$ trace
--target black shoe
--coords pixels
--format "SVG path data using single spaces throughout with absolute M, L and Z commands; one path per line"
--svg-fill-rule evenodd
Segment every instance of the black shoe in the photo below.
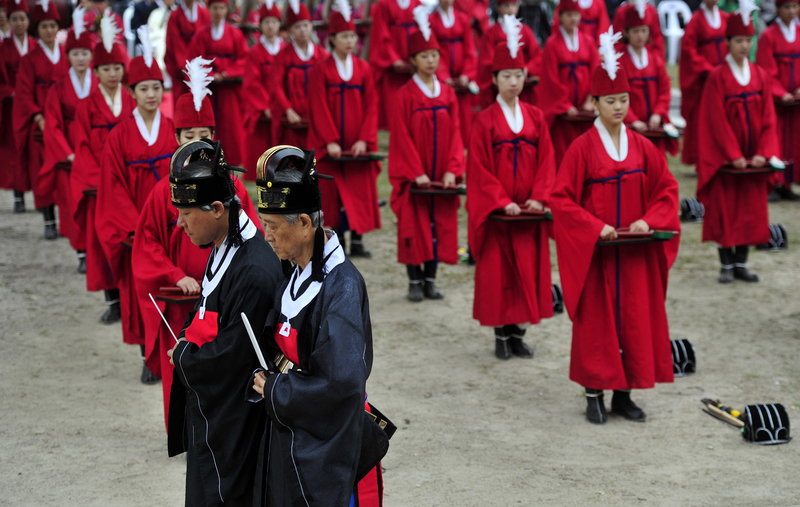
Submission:
M 424 263 L 424 295 L 426 299 L 439 300 L 444 298 L 444 294 L 436 288 L 435 283 L 437 268 L 437 264 L 432 261 Z
M 143 384 L 150 385 L 158 383 L 160 379 L 152 372 L 151 372 L 147 366 L 143 362 L 143 368 L 141 376 L 141 381 Z
M 639 422 L 644 422 L 646 417 L 645 413 L 631 400 L 629 391 L 614 391 L 614 394 L 612 398 L 612 413 L 623 416 L 626 419 Z
M 496 347 L 495 354 L 498 359 L 503 360 L 507 360 L 511 358 L 512 354 L 511 349 L 509 343 L 509 338 L 503 335 L 502 328 L 495 328 L 496 343 Z
M 78 263 L 78 271 L 81 275 L 86 273 L 86 253 L 84 252 L 79 251 L 78 253 L 77 251 Z
M 352 239 L 350 247 L 350 257 L 356 257 L 371 258 L 372 256 L 371 252 L 365 248 L 361 240 Z
M 100 317 L 100 322 L 107 325 L 112 324 L 121 320 L 120 302 L 119 295 L 119 290 L 115 289 L 105 291 L 105 297 L 107 305 L 107 311 Z
M 508 325 L 503 327 L 504 334 L 509 337 L 509 344 L 513 355 L 522 358 L 527 358 L 529 359 L 534 357 L 534 352 L 532 348 L 526 344 L 523 340 L 526 330 L 516 325 Z
M 44 235 L 45 239 L 50 240 L 56 240 L 59 236 L 56 224 L 55 215 L 55 211 L 54 206 L 48 206 L 41 211 L 43 211 L 44 225 Z
M 603 391 L 586 388 L 587 409 L 586 412 L 587 419 L 594 424 L 603 424 L 608 420 L 608 415 L 604 403 L 604 398 Z
M 378 200 L 378 206 L 381 207 L 385 207 L 388 203 L 389 202 L 385 199 L 381 199 L 383 198 L 379 199 Z
M 14 191 L 14 202 L 13 213 L 23 213 L 26 211 L 24 199 L 24 192 Z
M 788 186 L 779 186 L 775 188 L 774 192 L 777 192 L 781 200 L 794 201 L 800 201 L 800 196 L 792 191 L 791 187 L 787 185 Z
M 721 265 L 719 280 L 719 283 L 725 284 L 734 282 L 734 254 L 732 248 L 718 248 Z
M 769 193 L 768 198 L 768 202 L 772 202 L 772 203 L 781 201 L 781 196 L 777 189 L 774 189 Z
M 422 270 L 419 266 L 413 265 L 407 265 L 407 271 L 409 279 L 409 284 L 408 299 L 413 302 L 420 302 L 424 299 L 423 288 L 423 275 Z
M 758 282 L 759 278 L 756 274 L 750 273 L 746 266 L 749 250 L 749 246 L 736 246 L 734 257 L 735 265 L 733 271 L 734 278 L 748 282 Z

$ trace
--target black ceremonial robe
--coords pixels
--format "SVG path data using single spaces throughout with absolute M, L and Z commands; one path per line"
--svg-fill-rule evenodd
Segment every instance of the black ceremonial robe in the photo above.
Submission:
M 282 274 L 279 260 L 250 219 L 243 212 L 239 217 L 244 242 L 239 248 L 228 248 L 227 240 L 219 249 L 212 248 L 202 285 L 202 297 L 188 317 L 181 335 L 189 341 L 180 341 L 173 354 L 175 378 L 181 380 L 172 384 L 169 412 L 169 455 L 174 456 L 187 451 L 186 506 L 228 505 L 248 505 L 252 504 L 253 484 L 264 421 L 263 409 L 243 400 L 241 393 L 246 389 L 246 379 L 258 366 L 258 361 L 240 315 L 244 311 L 254 329 L 262 329 L 274 302 L 274 295 Z
M 372 364 L 372 334 L 366 285 L 360 273 L 345 256 L 337 236 L 331 232 L 324 249 L 326 275 L 323 282 L 311 282 L 312 262 L 301 272 L 297 268 L 280 286 L 276 296 L 275 316 L 267 325 L 261 342 L 270 358 L 282 352 L 302 370 L 270 375 L 265 386 L 265 406 L 268 416 L 261 467 L 257 478 L 261 504 L 272 507 L 317 506 L 332 507 L 349 506 L 353 496 L 364 421 L 365 388 Z

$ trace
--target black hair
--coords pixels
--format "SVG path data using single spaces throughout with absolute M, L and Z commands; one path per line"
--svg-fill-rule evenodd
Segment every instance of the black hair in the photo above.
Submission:
M 176 136 L 179 137 L 180 137 L 182 131 L 185 130 L 189 130 L 187 129 L 181 128 L 177 128 L 176 131 Z M 211 127 L 204 127 L 207 128 L 210 130 L 210 137 L 214 138 L 213 137 L 215 129 L 213 126 L 209 126 Z

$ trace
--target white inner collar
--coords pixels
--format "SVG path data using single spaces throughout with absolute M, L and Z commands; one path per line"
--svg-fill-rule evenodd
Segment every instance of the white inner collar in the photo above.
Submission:
M 578 0 L 578 4 L 581 9 L 589 9 L 593 4 L 593 0 Z
M 142 137 L 148 144 L 148 146 L 152 146 L 157 142 L 160 126 L 161 114 L 160 109 L 157 110 L 153 121 L 151 130 L 148 131 L 144 120 L 140 112 L 138 106 L 133 112 L 137 127 Z
M 444 11 L 441 7 L 436 7 L 442 21 L 443 26 L 446 28 L 452 28 L 455 23 L 455 17 L 453 7 L 451 5 L 448 11 Z
M 426 97 L 431 98 L 438 98 L 441 92 L 441 87 L 439 82 L 436 76 L 433 76 L 434 82 L 434 89 L 433 94 L 427 84 L 425 84 L 421 78 L 415 73 L 412 78 L 420 90 L 424 93 Z
M 559 26 L 559 29 L 565 42 L 566 46 L 569 51 L 574 53 L 580 50 L 580 40 L 577 28 L 573 29 L 572 37 L 569 36 L 565 29 L 561 26 Z
M 281 305 L 281 312 L 289 321 L 297 316 L 303 308 L 313 301 L 320 291 L 322 286 L 322 282 L 312 281 L 307 289 L 295 300 L 292 296 L 292 287 L 298 288 L 311 277 L 313 260 L 306 265 L 302 272 L 299 271 L 299 267 L 295 267 L 288 284 L 282 296 Z M 328 240 L 323 249 L 323 258 L 327 258 L 323 272 L 326 277 L 333 269 L 345 261 L 345 255 L 336 234 L 332 232 L 332 236 Z
M 11 36 L 11 28 L 9 24 L 5 32 L 0 32 L 0 40 L 3 40 Z
M 621 162 L 627 158 L 628 150 L 628 141 L 625 124 L 621 124 L 620 130 L 619 149 L 618 153 L 610 134 L 600 118 L 599 117 L 594 120 L 594 127 L 597 129 L 606 152 L 614 161 Z
M 701 8 L 707 22 L 711 28 L 716 29 L 720 28 L 721 24 L 721 19 L 718 6 L 713 6 L 713 11 L 709 11 L 709 10 L 705 3 L 701 3 Z
M 646 47 L 641 47 L 641 59 L 636 53 L 636 52 L 632 46 L 628 45 L 628 52 L 635 67 L 640 70 L 645 69 L 649 64 L 648 52 Z
M 38 42 L 40 47 L 42 48 L 45 54 L 50 61 L 54 65 L 58 64 L 60 60 L 61 53 L 58 41 L 55 41 L 54 50 L 50 50 L 45 43 L 40 40 Z
M 397 5 L 403 10 L 405 10 L 409 8 L 411 0 L 395 0 L 397 1 Z
M 117 88 L 113 98 L 109 95 L 103 86 L 98 86 L 104 98 L 106 103 L 114 116 L 118 118 L 121 113 L 122 108 L 121 93 L 122 86 L 120 83 Z
M 498 93 L 496 100 L 500 106 L 509 127 L 514 134 L 519 134 L 522 130 L 524 126 L 524 119 L 522 115 L 518 97 L 515 97 L 515 101 L 514 112 L 511 109 Z
M 743 67 L 739 67 L 732 56 L 733 55 L 728 54 L 725 59 L 729 66 L 736 81 L 742 86 L 746 86 L 750 84 L 751 76 L 749 62 L 746 57 L 743 61 Z
M 353 63 L 352 56 L 348 53 L 344 62 L 340 59 L 335 50 L 332 53 L 336 67 L 338 73 L 342 80 L 346 82 L 350 81 L 353 75 Z
M 191 11 L 187 8 L 184 2 L 181 2 L 181 7 L 186 17 L 189 22 L 194 23 L 197 21 L 198 9 L 198 0 L 194 0 Z
M 80 82 L 74 68 L 70 67 L 69 72 L 70 79 L 76 94 L 79 99 L 85 99 L 90 94 L 91 90 L 91 84 L 92 80 L 88 70 L 84 73 L 83 83 Z
M 314 45 L 310 40 L 307 44 L 307 53 L 303 52 L 303 50 L 298 46 L 296 42 L 292 41 L 292 45 L 298 57 L 303 61 L 309 61 L 314 55 L 315 49 Z
M 29 49 L 29 42 L 28 38 L 27 33 L 23 35 L 23 41 L 21 44 L 16 36 L 11 36 L 14 42 L 20 55 L 20 56 L 24 56 L 28 53 Z
M 274 56 L 279 52 L 281 48 L 280 40 L 279 36 L 275 38 L 273 43 L 271 44 L 264 35 L 261 35 L 259 39 L 262 45 L 269 54 Z
M 225 29 L 225 21 L 224 19 L 220 21 L 219 25 L 215 26 L 211 23 L 211 34 L 212 40 L 217 41 L 221 40 L 224 35 Z
M 796 38 L 796 24 L 797 23 L 793 22 L 787 27 L 780 18 L 777 18 L 776 21 L 784 37 L 788 43 L 794 43 Z

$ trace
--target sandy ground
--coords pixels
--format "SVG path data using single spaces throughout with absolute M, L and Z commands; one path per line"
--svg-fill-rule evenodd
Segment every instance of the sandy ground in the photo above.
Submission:
M 701 225 L 686 224 L 680 254 L 672 272 L 667 306 L 673 338 L 689 337 L 697 348 L 699 373 L 633 396 L 649 416 L 643 425 L 613 417 L 602 428 L 585 421 L 583 389 L 568 380 L 571 325 L 566 315 L 556 316 L 529 331 L 529 342 L 536 348 L 536 359 L 501 362 L 494 358 L 492 332 L 472 321 L 473 269 L 464 264 L 441 268 L 440 281 L 446 300 L 416 304 L 406 301 L 405 269 L 396 263 L 395 228 L 390 208 L 382 208 L 384 228 L 365 237 L 374 258 L 355 262 L 369 284 L 374 332 L 375 365 L 368 386 L 371 401 L 400 426 L 384 461 L 387 506 L 636 505 L 800 505 L 798 443 L 769 447 L 747 444 L 736 430 L 700 412 L 700 397 L 718 397 L 738 409 L 749 403 L 780 402 L 800 422 L 800 305 L 796 302 L 800 280 L 800 204 L 771 204 L 771 221 L 785 224 L 792 242 L 789 252 L 752 254 L 750 267 L 762 277 L 761 284 L 718 285 L 716 248 L 700 243 Z M 97 323 L 104 306 L 101 294 L 87 292 L 67 240 L 44 241 L 39 214 L 13 215 L 10 191 L 0 194 L 0 493 L 0 505 L 180 505 L 183 501 L 185 459 L 167 459 L 160 387 L 141 385 L 138 349 L 122 344 L 120 328 Z M 689 169 L 673 164 L 683 196 L 693 196 L 696 181 Z M 381 179 L 381 195 L 389 197 L 385 173 Z M 461 235 L 465 243 L 466 228 L 462 212 Z

